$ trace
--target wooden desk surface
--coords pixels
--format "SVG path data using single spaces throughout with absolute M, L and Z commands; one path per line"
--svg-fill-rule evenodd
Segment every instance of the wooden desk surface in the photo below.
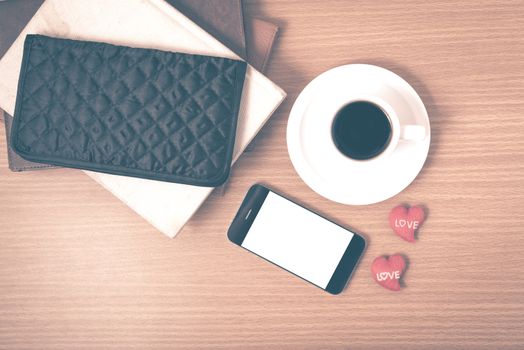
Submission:
M 267 75 L 287 91 L 290 96 L 257 138 L 255 151 L 245 154 L 234 168 L 225 196 L 214 193 L 184 231 L 174 241 L 166 238 L 81 172 L 69 169 L 11 174 L 6 163 L 4 129 L 0 130 L 0 348 L 89 348 L 312 348 L 484 348 L 522 348 L 524 344 L 524 161 L 524 1 L 316 1 L 292 0 L 245 1 L 247 13 L 274 19 L 282 28 Z M 299 91 L 315 76 L 333 66 L 360 61 L 381 65 L 403 76 L 418 90 L 429 111 L 433 134 L 429 159 L 416 181 L 398 196 L 379 204 L 360 207 L 338 205 L 316 195 L 297 176 L 288 158 L 285 136 L 288 113 Z M 225 231 L 247 189 L 254 181 L 262 181 L 334 219 L 366 234 L 370 246 L 348 289 L 340 296 L 332 297 L 227 242 Z M 386 220 L 389 209 L 402 202 L 425 204 L 431 213 L 416 244 L 407 244 L 391 233 Z M 370 275 L 370 263 L 378 254 L 405 253 L 410 259 L 405 281 L 408 287 L 398 294 L 376 286 Z

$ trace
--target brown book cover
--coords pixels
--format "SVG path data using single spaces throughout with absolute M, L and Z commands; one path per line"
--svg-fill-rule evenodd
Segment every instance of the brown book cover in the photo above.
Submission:
M 247 59 L 242 5 L 241 0 L 167 0 L 167 2 L 177 9 L 190 19 L 215 37 L 241 57 Z

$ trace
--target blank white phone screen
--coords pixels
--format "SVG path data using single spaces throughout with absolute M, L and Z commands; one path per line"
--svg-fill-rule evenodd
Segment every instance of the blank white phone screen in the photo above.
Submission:
M 324 289 L 326 288 L 354 234 L 347 230 L 315 214 L 272 192 L 269 192 L 241 246 Z

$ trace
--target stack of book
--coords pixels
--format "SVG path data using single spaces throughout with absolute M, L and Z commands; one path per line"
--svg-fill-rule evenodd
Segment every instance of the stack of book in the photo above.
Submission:
M 264 20 L 243 16 L 242 5 L 239 0 L 149 0 L 129 0 L 124 3 L 117 0 L 94 0 L 87 2 L 71 2 L 67 0 L 9 0 L 0 2 L 0 21 L 3 29 L 0 35 L 0 106 L 3 111 L 8 139 L 14 113 L 24 40 L 28 34 L 39 34 L 62 38 L 104 42 L 112 44 L 246 60 L 249 64 L 246 74 L 240 107 L 233 158 L 234 163 L 285 97 L 285 93 L 261 73 L 265 69 L 278 28 L 273 24 Z M 170 237 L 174 237 L 189 220 L 209 195 L 214 188 L 188 185 L 86 171 L 88 175 L 130 207 L 159 230 Z M 25 171 L 50 168 L 47 164 L 31 163 L 8 149 L 9 164 L 12 171 Z

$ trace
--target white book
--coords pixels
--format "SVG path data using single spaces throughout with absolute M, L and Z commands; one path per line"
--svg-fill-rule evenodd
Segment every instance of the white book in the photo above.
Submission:
M 23 43 L 27 34 L 39 34 L 63 38 L 105 42 L 119 45 L 216 56 L 241 59 L 216 39 L 163 0 L 46 0 L 5 55 L 0 61 L 0 107 L 10 114 L 14 114 L 18 80 L 23 52 Z M 213 188 L 193 186 L 85 171 L 88 175 L 121 200 L 154 226 L 169 237 L 174 237 L 189 220 L 213 190 Z M 285 92 L 254 68 L 248 65 L 240 109 L 233 158 L 234 163 L 286 96 Z

